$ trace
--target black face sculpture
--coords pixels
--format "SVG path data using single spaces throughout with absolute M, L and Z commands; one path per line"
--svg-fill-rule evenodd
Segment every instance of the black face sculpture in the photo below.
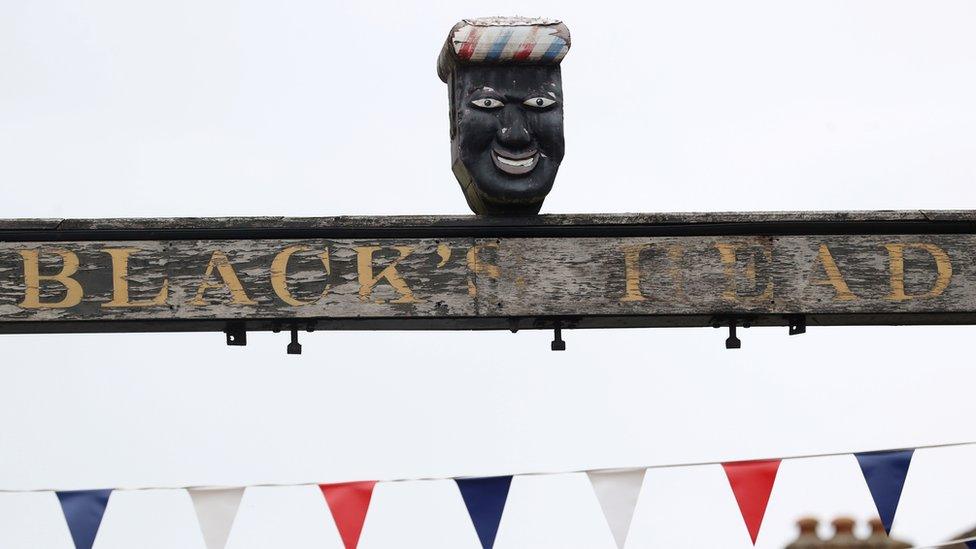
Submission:
M 451 97 L 452 139 L 452 168 L 465 193 L 469 207 L 476 213 L 492 215 L 530 215 L 538 213 L 546 196 L 551 189 L 560 163 L 564 155 L 563 112 L 560 66 L 552 65 L 473 65 L 457 67 L 448 81 Z

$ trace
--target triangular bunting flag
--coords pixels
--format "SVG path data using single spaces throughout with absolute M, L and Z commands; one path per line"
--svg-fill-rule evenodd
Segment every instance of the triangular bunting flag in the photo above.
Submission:
M 346 549 L 356 549 L 362 531 L 376 481 L 360 481 L 343 483 L 319 485 L 332 515 L 342 540 Z
M 587 472 L 588 476 L 614 538 L 619 549 L 623 548 L 626 540 L 645 475 L 646 469 L 635 470 L 601 471 Z
M 112 490 L 83 490 L 79 491 L 62 491 L 56 492 L 76 549 L 91 549 L 93 545 L 108 503 Z
M 890 534 L 899 501 L 913 455 L 914 449 L 893 451 L 871 452 L 855 454 L 886 531 Z
M 200 488 L 202 489 L 187 489 L 194 506 L 207 549 L 224 549 L 244 493 L 245 488 L 211 489 Z
M 496 477 L 455 479 L 467 509 L 482 545 L 483 549 L 492 549 L 498 530 L 513 476 Z
M 733 462 L 722 464 L 727 476 L 753 543 L 755 545 L 781 460 L 761 460 L 757 461 Z

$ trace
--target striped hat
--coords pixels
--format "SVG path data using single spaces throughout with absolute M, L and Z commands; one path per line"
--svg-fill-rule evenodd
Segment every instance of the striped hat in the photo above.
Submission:
M 558 64 L 570 49 L 570 35 L 568 27 L 560 21 L 551 19 L 516 17 L 490 17 L 474 19 L 464 19 L 453 27 L 438 58 L 438 74 L 442 81 L 447 81 L 448 74 L 455 65 L 478 64 L 507 64 L 511 63 L 534 64 Z

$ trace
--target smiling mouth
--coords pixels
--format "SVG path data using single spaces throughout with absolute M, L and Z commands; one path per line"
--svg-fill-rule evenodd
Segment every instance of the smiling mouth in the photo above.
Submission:
M 505 173 L 512 175 L 521 175 L 529 173 L 534 169 L 538 162 L 539 152 L 535 149 L 519 153 L 514 153 L 506 151 L 501 151 L 493 147 L 491 153 L 491 157 L 496 168 Z

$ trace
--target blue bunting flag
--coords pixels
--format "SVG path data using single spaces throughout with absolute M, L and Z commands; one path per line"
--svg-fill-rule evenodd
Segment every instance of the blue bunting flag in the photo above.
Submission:
M 492 549 L 500 523 L 512 480 L 512 476 L 456 479 L 456 482 L 482 545 L 483 549 Z
M 890 533 L 899 501 L 913 455 L 914 449 L 889 451 L 873 452 L 855 454 L 876 506 L 886 532 Z
M 91 549 L 93 545 L 110 497 L 112 490 L 81 490 L 79 491 L 60 491 L 56 493 L 59 500 L 76 549 Z

